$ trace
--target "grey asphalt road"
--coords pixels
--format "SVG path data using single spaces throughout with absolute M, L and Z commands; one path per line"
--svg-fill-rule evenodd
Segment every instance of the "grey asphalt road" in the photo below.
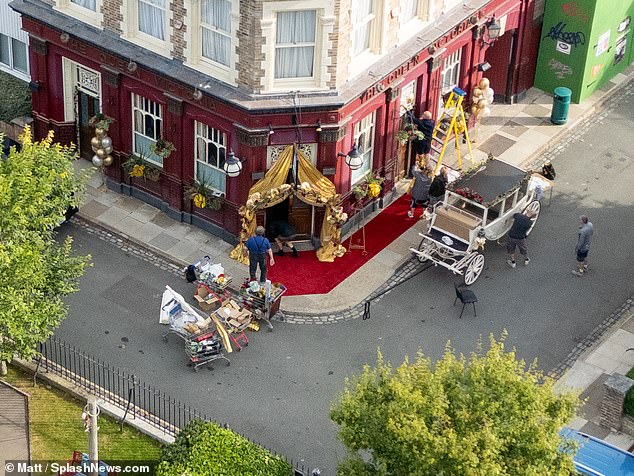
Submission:
M 557 366 L 577 344 L 631 295 L 634 272 L 632 245 L 634 241 L 634 156 L 632 150 L 634 96 L 628 92 L 605 118 L 597 117 L 586 131 L 575 133 L 554 162 L 558 174 L 551 207 L 545 207 L 529 240 L 530 266 L 506 267 L 504 249 L 495 243 L 487 243 L 485 272 L 473 287 L 478 297 L 477 318 L 468 307 L 459 321 L 459 305 L 452 307 L 454 297 L 453 282 L 458 279 L 442 268 L 432 268 L 397 288 L 372 306 L 372 318 L 329 325 L 302 326 L 276 323 L 274 332 L 250 333 L 251 345 L 242 352 L 231 354 L 231 367 L 216 363 L 214 370 L 203 370 L 195 374 L 188 368 L 182 342 L 174 336 L 165 344 L 160 338 L 165 329 L 157 323 L 161 296 L 166 283 L 190 298 L 194 287 L 157 267 L 124 254 L 121 250 L 68 225 L 62 231 L 73 235 L 79 253 L 92 253 L 94 265 L 81 281 L 81 291 L 69 299 L 70 315 L 55 335 L 136 376 L 267 446 L 311 467 L 320 466 L 323 475 L 333 474 L 345 451 L 336 439 L 336 428 L 328 418 L 330 403 L 342 389 L 345 377 L 359 373 L 364 364 L 375 362 L 378 347 L 388 361 L 399 365 L 407 354 L 412 358 L 419 349 L 434 360 L 441 355 L 448 340 L 459 353 L 473 351 L 479 338 L 507 330 L 509 347 L 516 347 L 518 356 L 531 362 L 534 358 L 545 372 Z M 581 278 L 572 275 L 578 216 L 586 213 L 596 227 L 590 258 L 591 273 Z

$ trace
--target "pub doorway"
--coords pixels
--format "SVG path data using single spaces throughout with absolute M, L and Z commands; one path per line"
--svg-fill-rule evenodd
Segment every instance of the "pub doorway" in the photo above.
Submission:
M 79 147 L 78 147 L 80 156 L 87 160 L 92 160 L 93 153 L 91 145 L 91 140 L 95 135 L 95 127 L 89 124 L 90 118 L 94 116 L 100 112 L 100 102 L 98 97 L 91 96 L 82 90 L 77 89 L 77 120 Z
M 293 241 L 300 242 L 311 242 L 311 238 L 314 233 L 314 221 L 315 215 L 314 206 L 308 204 L 302 201 L 292 194 L 287 199 L 280 203 L 266 209 L 266 225 L 267 237 L 271 240 L 275 239 L 270 230 L 272 224 L 278 222 L 283 222 L 288 223 L 295 233 L 295 237 Z

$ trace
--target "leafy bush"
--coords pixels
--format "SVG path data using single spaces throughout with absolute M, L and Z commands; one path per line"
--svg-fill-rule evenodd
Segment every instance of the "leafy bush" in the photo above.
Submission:
M 627 393 L 624 400 L 623 410 L 625 414 L 629 415 L 634 417 L 634 387 L 632 387 Z M 631 379 L 634 379 L 634 367 L 625 375 Z
M 31 115 L 31 94 L 27 83 L 5 72 L 0 72 L 0 121 L 9 122 L 16 117 L 27 116 Z
M 201 420 L 192 420 L 178 435 L 174 443 L 164 447 L 160 464 L 156 476 L 180 476 L 184 474 L 191 476 L 206 476 L 216 474 L 226 476 L 289 476 L 293 473 L 291 466 L 281 458 L 273 455 L 263 448 L 252 443 L 243 437 L 214 423 L 205 422 Z

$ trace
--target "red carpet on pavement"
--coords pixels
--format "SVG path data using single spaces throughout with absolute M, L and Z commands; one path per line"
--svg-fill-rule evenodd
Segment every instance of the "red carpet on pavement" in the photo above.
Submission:
M 268 266 L 268 278 L 273 282 L 279 282 L 287 287 L 286 295 L 322 294 L 330 291 L 383 249 L 409 228 L 416 223 L 417 219 L 407 218 L 410 200 L 408 195 L 403 195 L 365 225 L 366 247 L 367 254 L 363 255 L 362 250 L 354 249 L 331 263 L 322 262 L 318 261 L 315 251 L 303 251 L 298 258 L 294 258 L 288 251 L 284 256 L 275 256 L 275 266 Z M 359 243 L 362 235 L 361 230 L 353 235 L 353 243 Z M 350 241 L 348 238 L 343 244 L 349 252 Z M 418 219 L 421 212 L 420 207 L 415 213 Z M 277 250 L 276 244 L 272 247 Z

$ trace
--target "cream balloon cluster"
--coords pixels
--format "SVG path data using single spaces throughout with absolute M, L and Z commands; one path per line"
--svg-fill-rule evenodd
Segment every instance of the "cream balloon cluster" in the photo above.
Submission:
M 475 116 L 476 120 L 480 120 L 483 117 L 487 117 L 491 112 L 489 105 L 493 103 L 494 95 L 494 91 L 490 86 L 490 81 L 486 78 L 482 78 L 479 82 L 477 87 L 473 88 L 471 103 L 471 113 Z
M 106 130 L 101 128 L 96 128 L 95 135 L 91 140 L 91 145 L 92 149 L 95 154 L 92 159 L 93 165 L 97 167 L 106 167 L 111 165 L 113 161 L 111 154 L 113 150 L 112 143 L 112 139 L 106 135 Z

